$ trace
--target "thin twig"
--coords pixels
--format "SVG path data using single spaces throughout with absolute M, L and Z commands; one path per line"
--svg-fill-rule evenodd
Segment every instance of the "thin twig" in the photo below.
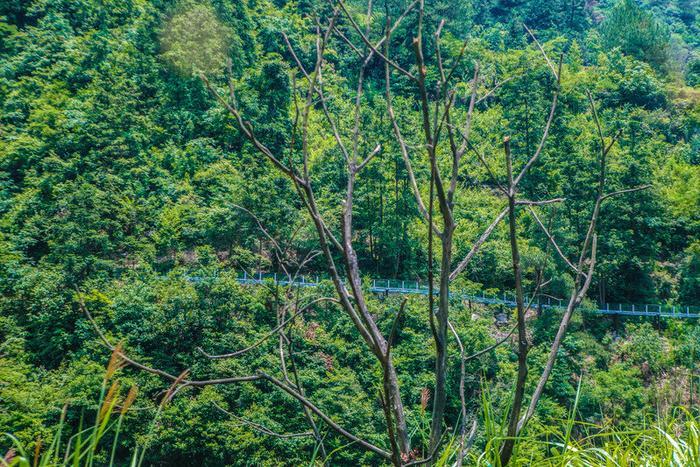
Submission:
M 528 206 L 530 212 L 536 221 L 540 228 L 547 237 L 559 255 L 564 261 L 574 272 L 578 273 L 580 271 L 574 265 L 564 254 L 557 243 L 554 238 L 548 230 L 544 225 L 532 207 L 533 206 Z
M 343 11 L 353 27 L 365 44 L 369 47 L 371 51 L 395 69 L 409 78 L 415 81 L 418 79 L 415 76 L 387 57 L 378 50 L 361 30 L 359 26 L 353 18 L 342 0 L 336 0 L 338 4 Z
M 508 209 L 506 206 L 492 222 L 473 245 L 469 252 L 453 271 L 450 273 L 449 280 L 452 281 L 466 268 L 474 256 L 482 245 L 489 237 L 498 225 L 508 213 Z
M 238 357 L 256 348 L 273 336 L 281 329 L 291 322 L 295 320 L 295 318 L 309 310 L 318 303 L 325 301 L 329 301 L 340 304 L 340 301 L 335 298 L 329 297 L 320 297 L 307 304 L 287 319 L 285 320 L 258 340 L 253 344 L 243 349 L 225 354 L 214 355 L 206 353 L 200 346 L 196 349 L 209 359 L 216 359 L 233 358 Z
M 245 425 L 249 426 L 261 433 L 272 436 L 277 438 L 284 439 L 303 437 L 314 436 L 314 432 L 286 433 L 278 433 L 262 425 L 238 416 L 223 408 L 215 402 L 212 402 L 212 405 L 225 414 Z

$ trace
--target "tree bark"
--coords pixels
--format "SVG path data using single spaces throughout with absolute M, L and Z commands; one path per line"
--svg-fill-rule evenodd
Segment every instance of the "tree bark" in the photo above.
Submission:
M 437 335 L 435 341 L 436 346 L 435 383 L 431 427 L 430 450 L 431 454 L 436 448 L 442 436 L 442 426 L 446 404 L 447 356 L 447 340 L 449 309 L 449 280 L 451 264 L 451 255 L 453 236 L 452 229 L 446 225 L 441 240 L 442 247 L 438 305 L 437 314 Z
M 528 371 L 527 360 L 528 348 L 522 282 L 522 273 L 517 238 L 515 187 L 513 183 L 512 170 L 512 161 L 510 151 L 509 138 L 504 138 L 504 145 L 506 160 L 506 165 L 509 182 L 508 199 L 508 210 L 509 230 L 512 258 L 512 265 L 515 281 L 518 339 L 518 369 L 512 407 L 505 441 L 501 450 L 500 460 L 503 466 L 508 464 L 512 456 L 517 428 L 524 397 L 526 379 Z

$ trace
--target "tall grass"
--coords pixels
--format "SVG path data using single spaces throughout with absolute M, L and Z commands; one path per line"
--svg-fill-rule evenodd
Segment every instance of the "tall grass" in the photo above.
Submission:
M 510 464 L 514 466 L 535 465 L 541 466 L 622 467 L 643 466 L 700 467 L 700 418 L 684 408 L 677 408 L 669 418 L 652 423 L 649 427 L 637 430 L 619 430 L 612 426 L 601 426 L 576 419 L 581 387 L 580 380 L 575 399 L 567 419 L 549 426 L 531 425 L 525 433 L 517 438 L 515 453 Z M 499 453 L 504 437 L 506 416 L 499 420 L 490 398 L 487 386 L 482 387 L 482 422 L 486 441 L 483 449 L 470 452 L 465 465 L 500 467 Z
M 0 467 L 92 467 L 96 465 L 114 465 L 119 438 L 124 420 L 137 397 L 137 387 L 133 385 L 122 399 L 121 394 L 121 386 L 119 381 L 115 379 L 115 373 L 123 364 L 120 354 L 120 347 L 116 347 L 112 354 L 105 372 L 95 413 L 87 427 L 85 416 L 81 417 L 76 433 L 64 440 L 61 438 L 66 428 L 67 405 L 63 410 L 50 445 L 45 448 L 40 439 L 35 441 L 33 450 L 29 450 L 13 434 L 5 433 L 1 436 L 11 441 L 11 447 L 0 459 Z M 143 462 L 147 444 L 135 447 L 130 457 L 130 467 L 139 467 Z M 166 401 L 161 404 L 151 425 L 150 436 Z
M 658 420 L 646 428 L 635 430 L 619 430 L 612 426 L 599 426 L 576 419 L 581 386 L 580 382 L 568 417 L 548 426 L 531 424 L 524 435 L 518 437 L 510 466 L 630 467 L 639 466 L 700 467 L 700 417 L 683 408 L 677 408 L 667 420 Z M 63 410 L 51 444 L 45 447 L 38 439 L 31 451 L 10 433 L 2 435 L 11 441 L 12 447 L 0 460 L 0 467 L 92 467 L 96 465 L 114 465 L 122 424 L 137 396 L 136 387 L 131 387 L 125 397 L 121 397 L 119 383 L 113 377 L 120 364 L 117 349 L 110 360 L 102 384 L 97 410 L 88 424 L 82 416 L 76 433 L 63 440 L 67 407 Z M 500 467 L 500 450 L 505 438 L 506 420 L 494 406 L 487 384 L 482 384 L 481 398 L 482 410 L 480 421 L 482 442 L 475 445 L 464 457 L 464 465 Z M 143 464 L 149 441 L 155 430 L 163 410 L 174 392 L 176 383 L 168 391 L 157 409 L 144 442 L 134 447 L 129 457 L 129 467 L 139 467 Z M 456 465 L 460 446 L 459 432 L 455 429 L 433 461 L 439 467 Z M 330 453 L 322 464 L 333 465 L 333 454 L 350 446 L 345 444 Z M 319 460 L 316 451 L 309 465 L 315 465 Z M 413 434 L 419 437 L 421 429 L 417 429 Z M 506 407 L 501 411 L 507 414 L 510 407 Z M 422 404 L 423 412 L 427 404 Z

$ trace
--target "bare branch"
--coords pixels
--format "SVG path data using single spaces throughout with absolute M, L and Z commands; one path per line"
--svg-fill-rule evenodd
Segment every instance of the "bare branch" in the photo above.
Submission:
M 453 162 L 452 173 L 448 195 L 449 202 L 452 202 L 456 188 L 460 160 L 466 150 L 467 145 L 470 143 L 469 137 L 470 138 L 473 114 L 476 103 L 479 77 L 479 66 L 476 62 L 472 82 L 472 87 L 470 99 L 466 118 L 464 132 L 458 131 L 463 140 L 463 143 L 457 151 L 453 151 Z
M 349 163 L 350 158 L 347 150 L 343 142 L 334 120 L 330 114 L 327 103 L 327 98 L 323 92 L 323 82 L 321 74 L 321 67 L 318 67 L 318 85 L 316 88 L 326 120 L 330 126 L 337 143 L 341 150 L 346 161 Z M 297 64 L 299 69 L 310 83 L 312 82 L 311 78 L 308 73 L 304 68 L 293 48 L 288 38 L 283 31 L 282 35 L 289 51 Z
M 342 0 L 336 0 L 338 4 L 343 11 L 355 30 L 359 35 L 364 43 L 369 47 L 371 51 L 402 74 L 415 81 L 417 80 L 415 76 L 387 57 L 378 50 L 361 30 L 359 26 L 353 18 Z
M 310 401 L 289 386 L 264 372 L 260 372 L 259 376 L 273 384 L 301 402 L 333 429 L 341 435 L 366 449 L 379 455 L 385 459 L 390 460 L 392 457 L 390 453 L 352 434 L 333 421 L 330 417 L 323 412 Z
M 602 152 L 603 158 L 607 153 L 605 140 L 603 134 L 602 127 L 598 117 L 597 110 L 591 93 L 587 88 L 586 92 L 589 102 L 594 122 L 596 126 L 598 135 L 600 142 L 600 147 Z M 604 163 L 600 164 L 604 166 Z
M 334 32 L 351 48 L 353 52 L 357 54 L 360 59 L 364 59 L 366 58 L 364 53 L 351 42 L 348 37 L 344 35 L 337 26 L 334 26 Z
M 358 172 L 364 168 L 381 150 L 381 146 L 379 143 L 372 152 L 356 167 L 356 172 Z
M 285 32 L 280 32 L 284 40 L 288 50 L 292 56 L 296 63 L 298 68 L 302 73 L 307 80 L 312 81 L 308 73 L 295 52 Z
M 594 121 L 597 129 L 600 142 L 600 163 L 597 196 L 590 219 L 587 232 L 581 249 L 575 278 L 567 308 L 561 319 L 559 328 L 552 344 L 548 358 L 541 374 L 527 410 L 518 423 L 517 432 L 519 433 L 533 415 L 543 392 L 556 360 L 558 352 L 573 314 L 584 298 L 591 284 L 596 263 L 597 249 L 597 237 L 596 228 L 602 202 L 608 197 L 631 192 L 647 188 L 647 185 L 639 187 L 615 192 L 605 196 L 604 192 L 606 177 L 606 156 L 622 132 L 617 133 L 610 143 L 606 145 L 601 125 L 597 113 L 594 101 L 591 94 L 587 92 Z M 591 246 L 587 273 L 582 272 L 587 257 L 589 245 Z M 583 285 L 580 281 L 585 278 Z
M 465 361 L 472 360 L 481 356 L 493 350 L 504 343 L 510 338 L 517 328 L 516 324 L 509 332 L 508 334 L 493 344 L 469 356 L 465 357 Z
M 268 240 L 273 244 L 276 256 L 280 265 L 284 271 L 285 275 L 289 277 L 289 274 L 282 258 L 285 255 L 277 241 L 270 235 L 263 225 L 259 218 L 253 213 L 249 210 L 239 205 L 231 203 L 231 206 L 244 212 L 248 214 L 256 223 L 258 227 Z
M 466 412 L 465 383 L 466 369 L 465 350 L 458 333 L 450 321 L 448 319 L 448 325 L 458 345 L 460 352 L 460 377 L 459 390 L 461 414 L 460 421 L 460 448 L 459 448 L 457 465 L 461 467 L 462 463 L 463 449 L 465 440 L 466 426 Z
M 392 325 L 391 330 L 387 339 L 387 350 L 388 348 L 387 355 L 395 343 L 396 336 L 398 332 L 398 328 L 400 324 L 400 321 L 404 313 L 405 308 L 407 301 L 405 297 L 401 304 L 398 312 L 393 321 Z
M 286 433 L 278 433 L 271 430 L 262 425 L 238 416 L 223 408 L 215 402 L 211 403 L 220 411 L 245 425 L 249 426 L 260 433 L 282 439 L 314 436 L 314 432 Z
M 500 450 L 500 461 L 503 466 L 508 464 L 513 452 L 517 427 L 524 398 L 526 380 L 528 371 L 527 360 L 527 355 L 529 347 L 525 318 L 524 297 L 522 282 L 522 267 L 518 245 L 515 194 L 516 183 L 513 178 L 512 165 L 512 156 L 510 148 L 510 137 L 505 137 L 503 141 L 508 185 L 508 219 L 513 273 L 515 282 L 518 340 L 518 348 L 517 352 L 518 362 L 518 367 L 512 405 L 510 411 L 506 438 Z
M 329 22 L 329 26 L 323 35 L 321 31 L 321 25 L 317 23 L 316 48 L 316 62 L 309 84 L 307 92 L 306 102 L 302 112 L 302 146 L 303 168 L 303 177 L 306 183 L 307 192 L 310 191 L 310 183 L 308 163 L 308 128 L 310 111 L 313 105 L 313 96 L 316 94 L 317 84 L 321 74 L 321 69 L 323 65 L 325 49 L 338 14 L 338 11 L 336 7 Z
M 392 125 L 395 137 L 400 149 L 408 175 L 411 188 L 417 203 L 419 211 L 425 221 L 429 223 L 435 234 L 439 236 L 441 234 L 435 225 L 429 221 L 428 211 L 422 199 L 416 180 L 408 152 L 407 146 L 403 137 L 394 112 L 392 101 L 392 97 L 390 83 L 391 72 L 388 63 L 385 63 L 385 91 L 387 106 L 387 112 Z M 385 53 L 388 55 L 389 36 L 391 29 L 387 27 L 387 39 L 385 42 Z
M 464 258 L 452 272 L 450 273 L 449 280 L 452 281 L 466 268 L 473 257 L 477 252 L 481 246 L 489 237 L 498 225 L 508 213 L 508 209 L 506 206 L 499 214 L 478 239 Z
M 644 185 L 632 188 L 620 190 L 606 194 L 601 197 L 601 202 L 609 198 L 620 195 L 633 192 L 644 190 L 649 188 L 653 185 L 649 184 L 645 184 L 647 185 Z
M 577 295 L 576 300 L 577 305 L 580 304 L 589 289 L 596 263 L 597 247 L 597 234 L 594 234 L 593 236 L 588 272 L 585 276 L 586 278 L 584 284 L 581 289 Z
M 338 129 L 334 120 L 330 114 L 327 104 L 327 100 L 323 92 L 323 82 L 321 74 L 321 69 L 319 67 L 319 83 L 317 89 L 322 106 L 323 112 L 326 119 L 330 126 L 335 139 L 345 159 L 348 164 L 350 163 L 350 157 L 346 147 L 343 142 Z
M 531 206 L 528 206 L 530 212 L 536 221 L 540 228 L 547 237 L 559 255 L 564 261 L 574 272 L 579 273 L 580 271 L 573 264 L 564 254 L 555 240 L 551 234 L 541 221 L 537 214 Z
M 81 309 L 88 319 L 105 347 L 111 351 L 115 351 L 115 347 L 106 337 L 99 327 L 85 304 L 80 291 L 76 290 L 76 295 L 80 309 Z M 172 381 L 176 381 L 178 377 L 158 369 L 152 368 L 142 364 L 128 357 L 121 351 L 119 351 L 119 355 L 129 364 L 144 371 L 163 377 Z
M 294 383 L 290 382 L 285 372 L 285 380 L 295 387 L 301 395 L 306 396 L 305 392 L 300 380 L 294 356 L 293 347 L 291 338 L 287 339 L 285 338 L 288 350 L 291 370 L 294 377 Z M 304 415 L 312 429 L 316 442 L 325 458 L 327 454 L 324 442 L 324 438 L 321 434 L 310 410 L 305 405 L 301 404 L 304 412 Z M 280 332 L 280 337 L 284 336 L 284 332 Z M 282 358 L 284 361 L 284 355 L 282 354 Z
M 550 60 L 542 46 L 533 33 L 527 26 L 528 25 L 522 24 L 535 43 L 545 59 L 547 64 L 551 70 L 556 80 L 559 81 L 560 75 L 560 69 L 558 73 L 554 65 Z
M 558 100 L 559 88 L 559 83 L 557 80 L 557 83 L 552 100 L 550 111 L 540 142 L 534 154 L 522 169 L 520 173 L 515 179 L 513 183 L 513 187 L 517 186 L 530 168 L 538 159 L 545 145 L 554 118 Z M 561 60 L 560 62 L 560 71 L 561 69 Z M 558 80 L 558 75 L 555 74 Z
M 463 42 L 459 52 L 453 64 L 444 81 L 449 82 L 462 60 L 467 46 L 469 42 L 469 37 L 466 37 Z
M 212 86 L 204 74 L 200 74 L 201 79 L 210 93 L 237 119 L 240 128 L 246 138 L 281 171 L 298 183 L 302 184 L 306 183 L 301 179 L 288 167 L 275 157 L 269 149 L 255 137 L 252 127 L 249 122 L 245 122 L 238 110 L 221 97 L 221 96 Z
M 179 376 L 175 376 L 162 371 L 141 364 L 127 357 L 123 352 L 119 351 L 119 354 L 125 362 L 137 368 L 166 378 L 174 382 L 167 395 L 170 400 L 176 392 L 189 386 L 197 387 L 257 381 L 263 379 L 270 382 L 298 400 L 323 420 L 335 431 L 366 449 L 375 453 L 386 459 L 391 459 L 391 454 L 358 437 L 353 435 L 336 423 L 307 399 L 289 386 L 264 372 L 245 376 L 204 380 L 189 380 L 184 378 L 184 373 Z M 89 312 L 78 291 L 78 299 L 79 305 L 90 321 L 106 347 L 113 351 L 115 347 L 109 342 L 99 328 Z
M 477 157 L 483 166 L 486 170 L 493 182 L 502 193 L 506 195 L 508 194 L 506 189 L 498 180 L 490 166 L 485 159 L 485 158 L 474 146 L 471 142 L 467 140 L 465 135 L 461 131 L 457 129 L 460 135 L 466 143 L 466 147 L 470 149 Z
M 451 144 L 453 139 L 452 134 L 452 126 L 450 123 L 450 111 L 455 101 L 456 93 L 452 90 L 447 93 L 445 106 L 441 114 L 440 118 L 436 120 L 437 124 L 434 131 L 435 137 L 434 139 L 437 141 L 444 125 L 447 121 L 448 134 L 449 132 Z M 436 111 L 435 116 L 437 117 L 439 103 L 436 103 Z
M 430 107 L 427 89 L 426 88 L 426 77 L 427 71 L 424 60 L 421 35 L 423 15 L 423 0 L 421 0 L 419 12 L 419 18 L 418 35 L 413 40 L 413 45 L 418 71 L 418 77 L 417 82 L 420 99 L 420 103 L 422 118 L 422 125 L 426 144 L 426 148 L 432 172 L 435 179 L 435 189 L 438 201 L 438 205 L 445 225 L 453 225 L 453 215 L 451 206 L 440 173 L 437 161 L 436 152 L 436 148 L 437 142 L 435 138 L 436 135 L 431 132 L 430 117 Z
M 305 257 L 299 264 L 297 270 L 293 276 L 291 282 L 295 282 L 301 271 L 307 263 L 311 261 L 318 256 L 323 253 L 320 251 L 310 251 Z
M 353 51 L 359 55 L 359 57 L 364 59 L 366 64 L 370 60 L 373 55 L 373 52 L 365 56 L 360 49 L 356 46 L 336 27 L 334 30 L 341 38 L 345 42 L 351 47 Z M 393 33 L 407 15 L 413 10 L 420 0 L 414 0 L 395 21 L 393 25 L 388 31 L 389 33 Z M 387 36 L 383 36 L 379 41 L 374 44 L 374 49 L 379 49 L 385 42 Z M 332 5 L 332 0 L 329 1 Z
M 233 358 L 238 357 L 258 347 L 268 339 L 273 336 L 281 329 L 294 320 L 295 318 L 309 310 L 315 305 L 324 301 L 329 301 L 340 304 L 340 300 L 330 297 L 322 297 L 312 301 L 303 307 L 287 319 L 274 328 L 253 344 L 243 349 L 231 353 L 215 355 L 209 354 L 199 347 L 196 349 L 209 359 L 216 359 Z
M 620 129 L 612 138 L 610 142 L 604 149 L 604 154 L 608 154 L 610 150 L 619 139 L 622 134 L 622 129 Z
M 557 203 L 564 202 L 567 198 L 555 198 L 551 199 L 538 201 L 528 200 L 516 200 L 516 205 L 535 206 L 540 206 Z
M 502 86 L 513 79 L 515 77 L 509 77 L 498 83 L 492 88 L 483 96 L 478 99 L 477 100 L 475 104 L 477 105 L 479 104 L 488 98 L 492 95 Z

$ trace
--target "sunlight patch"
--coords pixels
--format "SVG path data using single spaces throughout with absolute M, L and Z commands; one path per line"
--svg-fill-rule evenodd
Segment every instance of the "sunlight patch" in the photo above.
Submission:
M 212 73 L 224 68 L 232 40 L 232 31 L 219 20 L 214 9 L 210 5 L 194 4 L 186 1 L 169 20 L 164 30 L 161 40 L 164 58 L 180 73 L 188 75 L 199 73 Z

